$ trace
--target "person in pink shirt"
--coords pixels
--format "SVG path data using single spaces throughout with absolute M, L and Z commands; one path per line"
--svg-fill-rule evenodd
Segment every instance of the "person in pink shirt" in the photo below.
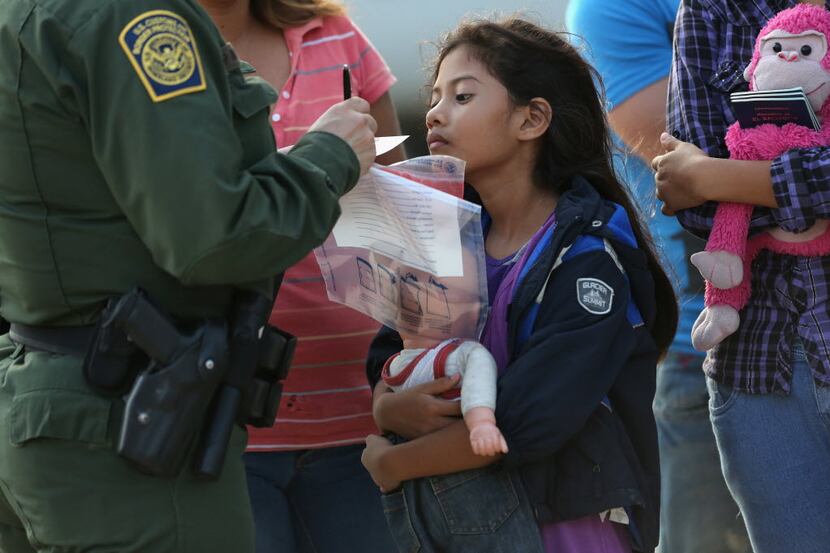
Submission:
M 346 307 L 328 301 L 321 272 L 312 253 L 286 272 L 270 321 L 300 338 L 274 428 L 251 430 L 245 462 L 256 527 L 256 552 L 311 552 L 324 553 L 367 551 L 382 553 L 395 551 L 383 514 L 378 491 L 359 461 L 366 434 L 378 432 L 372 418 L 371 391 L 365 380 L 364 367 L 368 347 L 379 325 L 369 318 Z M 396 80 L 372 44 L 345 14 L 342 5 L 330 0 L 199 0 L 240 57 L 277 90 L 279 96 L 270 116 L 278 147 L 294 145 L 327 108 L 343 99 L 342 66 L 350 67 L 352 94 L 368 101 L 378 125 L 377 136 L 401 134 L 389 90 Z M 383 164 L 405 159 L 400 148 L 377 159 Z

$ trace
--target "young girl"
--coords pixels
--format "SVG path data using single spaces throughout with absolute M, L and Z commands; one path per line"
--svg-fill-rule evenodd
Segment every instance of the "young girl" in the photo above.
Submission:
M 657 534 L 659 479 L 656 434 L 651 408 L 657 359 L 673 338 L 678 312 L 671 285 L 660 267 L 634 209 L 612 169 L 608 130 L 595 72 L 563 38 L 527 22 L 515 18 L 501 23 L 479 22 L 462 25 L 448 37 L 440 49 L 427 122 L 429 151 L 466 160 L 466 179 L 480 197 L 484 210 L 491 314 L 481 340 L 496 358 L 499 371 L 496 418 L 509 447 L 506 455 L 488 458 L 473 454 L 465 424 L 446 416 L 450 411 L 440 399 L 426 396 L 447 383 L 394 394 L 378 383 L 374 410 L 380 427 L 411 440 L 395 445 L 380 436 L 369 436 L 362 461 L 384 491 L 387 516 L 401 551 L 554 551 L 562 553 L 653 551 Z M 370 378 L 377 380 L 379 366 L 401 343 L 391 332 L 377 336 L 369 362 Z

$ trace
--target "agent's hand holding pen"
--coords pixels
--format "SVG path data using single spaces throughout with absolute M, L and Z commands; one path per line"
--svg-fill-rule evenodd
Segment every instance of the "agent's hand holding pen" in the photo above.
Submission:
M 311 127 L 308 132 L 319 131 L 328 132 L 341 138 L 351 146 L 359 161 L 362 175 L 366 173 L 373 163 L 376 155 L 374 138 L 377 130 L 377 123 L 370 113 L 370 104 L 364 99 L 357 97 L 353 97 L 329 108 Z

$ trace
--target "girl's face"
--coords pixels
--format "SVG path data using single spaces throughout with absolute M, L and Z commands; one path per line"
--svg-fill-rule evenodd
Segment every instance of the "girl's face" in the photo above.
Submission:
M 470 56 L 466 47 L 459 47 L 449 53 L 442 61 L 432 89 L 431 109 L 426 113 L 426 122 L 428 129 L 427 142 L 431 154 L 451 155 L 466 161 L 465 176 L 473 184 L 477 173 L 504 165 L 511 157 L 519 143 L 516 137 L 516 130 L 521 126 L 522 116 L 510 100 L 507 90 L 476 58 Z

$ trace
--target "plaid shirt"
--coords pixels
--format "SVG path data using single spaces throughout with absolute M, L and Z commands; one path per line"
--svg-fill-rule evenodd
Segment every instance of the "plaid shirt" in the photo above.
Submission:
M 792 345 L 798 337 L 802 341 L 815 379 L 819 384 L 830 385 L 830 295 L 830 256 L 813 258 L 780 255 L 763 250 L 752 265 L 752 296 L 741 314 L 741 325 L 737 331 L 709 353 L 704 368 L 717 381 L 749 393 L 789 393 L 792 374 Z M 756 37 L 765 23 L 779 11 L 797 4 L 794 0 L 682 0 L 675 26 L 674 60 L 670 81 L 667 128 L 676 138 L 696 144 L 712 157 L 729 157 L 724 139 L 728 126 L 736 120 L 728 100 L 730 92 L 747 89 L 742 73 L 750 63 Z M 774 193 L 779 207 L 774 209 L 755 207 L 749 231 L 754 234 L 774 225 L 793 232 L 805 231 L 819 219 L 830 219 L 830 147 L 791 150 L 772 161 L 771 173 Z M 678 213 L 681 225 L 704 238 L 710 231 L 717 203 L 709 202 L 698 207 Z

